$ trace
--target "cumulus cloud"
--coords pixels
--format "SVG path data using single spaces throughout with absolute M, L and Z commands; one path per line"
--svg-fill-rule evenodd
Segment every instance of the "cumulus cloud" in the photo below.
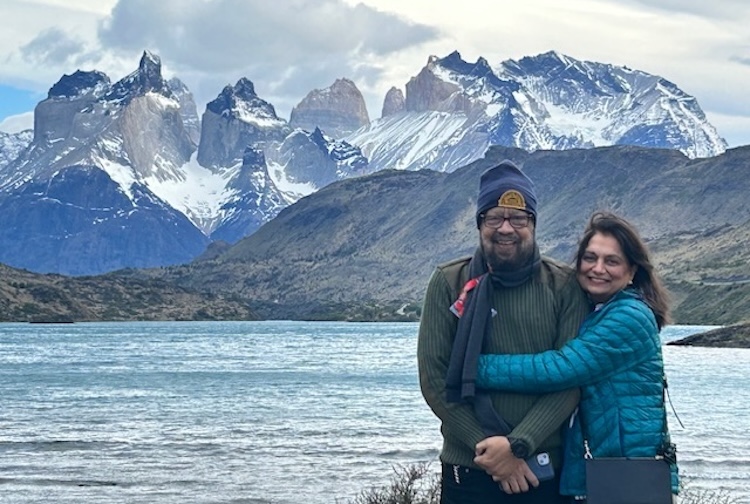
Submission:
M 62 62 L 72 61 L 79 57 L 84 51 L 84 42 L 69 35 L 59 28 L 54 27 L 42 31 L 28 43 L 20 47 L 19 51 L 25 60 L 38 64 L 58 64 Z
M 227 70 L 270 59 L 292 64 L 304 63 L 310 59 L 332 55 L 371 54 L 385 55 L 412 45 L 423 43 L 438 36 L 434 28 L 409 22 L 392 14 L 384 13 L 363 5 L 349 6 L 338 0 L 321 0 L 314 2 L 299 0 L 276 1 L 258 0 L 217 0 L 191 3 L 189 9 L 181 0 L 120 0 L 100 27 L 99 35 L 104 47 L 139 49 L 146 44 L 155 46 L 169 58 L 183 64 L 216 70 Z
M 704 111 L 728 117 L 750 116 L 750 103 L 743 99 L 750 72 L 750 4 L 745 0 L 724 0 L 707 4 L 700 0 L 535 0 L 514 3 L 499 17 L 476 15 L 494 5 L 488 0 L 471 0 L 457 9 L 453 4 L 422 0 L 200 0 L 76 0 L 0 1 L 0 18 L 16 20 L 0 31 L 0 47 L 14 48 L 0 53 L 0 81 L 44 91 L 63 74 L 79 69 L 105 71 L 114 81 L 133 71 L 144 48 L 161 56 L 165 77 L 177 76 L 187 84 L 200 106 L 215 98 L 224 86 L 244 77 L 252 80 L 259 95 L 273 104 L 283 118 L 310 90 L 329 86 L 338 78 L 351 78 L 363 93 L 372 119 L 380 109 L 385 92 L 393 85 L 402 87 L 425 63 L 428 55 L 444 56 L 456 49 L 470 62 L 483 55 L 493 63 L 554 49 L 576 58 L 628 66 L 666 77 L 699 99 Z M 76 6 L 97 6 L 82 10 Z
M 354 57 L 372 54 L 382 56 L 435 38 L 438 34 L 434 28 L 409 22 L 394 15 L 380 12 L 364 5 L 349 6 L 338 0 L 322 0 L 315 2 L 296 0 L 279 1 L 255 0 L 217 0 L 191 3 L 188 9 L 182 0 L 120 0 L 100 27 L 99 38 L 105 48 L 139 50 L 149 46 L 176 65 L 222 72 L 246 68 L 275 66 L 281 68 L 290 66 L 311 67 L 321 60 L 339 59 L 342 63 Z
M 89 50 L 83 40 L 56 27 L 52 27 L 42 31 L 27 43 L 19 47 L 18 52 L 23 60 L 29 63 L 37 65 L 44 65 L 56 67 L 68 65 L 76 66 L 96 62 L 101 59 L 101 54 L 95 50 Z
M 225 75 L 225 84 L 244 76 L 253 81 L 260 93 L 299 100 L 315 87 L 328 87 L 336 78 L 347 77 L 356 81 L 375 82 L 384 68 L 376 62 L 405 49 L 421 45 L 442 36 L 438 30 L 361 4 L 352 7 L 340 0 L 215 0 L 190 3 L 189 9 L 182 0 L 119 0 L 98 30 L 99 41 L 104 49 L 115 52 L 134 52 L 149 49 L 158 54 L 169 68 L 189 83 L 191 75 L 210 74 L 213 81 Z M 295 103 L 280 104 L 281 108 L 288 108 Z M 219 94 L 220 86 L 212 94 Z

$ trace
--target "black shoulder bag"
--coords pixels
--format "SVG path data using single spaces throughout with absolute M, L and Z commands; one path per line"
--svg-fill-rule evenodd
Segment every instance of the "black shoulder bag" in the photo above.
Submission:
M 588 437 L 582 417 L 580 418 L 584 436 L 586 474 L 587 504 L 672 504 L 671 477 L 670 463 L 676 463 L 676 447 L 670 441 L 667 429 L 666 409 L 663 404 L 664 416 L 664 430 L 662 434 L 662 445 L 654 457 L 609 457 L 593 458 L 588 442 Z

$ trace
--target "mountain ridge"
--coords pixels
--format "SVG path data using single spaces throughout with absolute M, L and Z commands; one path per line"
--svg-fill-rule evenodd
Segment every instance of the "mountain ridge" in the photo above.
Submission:
M 471 253 L 478 242 L 474 217 L 480 172 L 504 159 L 513 159 L 536 184 L 539 203 L 537 236 L 541 252 L 568 263 L 589 214 L 598 209 L 614 210 L 634 222 L 651 249 L 656 267 L 666 281 L 674 299 L 676 323 L 721 325 L 746 321 L 750 312 L 750 207 L 738 204 L 750 190 L 750 147 L 730 149 L 718 157 L 692 160 L 677 151 L 627 146 L 592 148 L 528 153 L 518 148 L 492 147 L 483 158 L 452 172 L 388 170 L 335 182 L 281 210 L 276 218 L 234 245 L 216 243 L 211 252 L 189 263 L 158 268 L 128 269 L 86 279 L 105 291 L 114 280 L 152 286 L 157 294 L 163 289 L 183 289 L 211 299 L 232 299 L 248 307 L 258 318 L 312 320 L 418 320 L 427 279 L 437 264 Z M 76 297 L 76 278 L 71 279 L 66 297 Z M 17 274 L 7 269 L 0 286 L 5 285 Z M 391 198 L 399 205 L 382 205 Z
M 493 146 L 485 157 L 451 173 L 384 171 L 364 177 L 337 182 L 285 209 L 270 223 L 210 260 L 161 270 L 158 275 L 193 286 L 233 293 L 262 303 L 257 312 L 265 317 L 352 317 L 364 307 L 380 307 L 383 313 L 417 312 L 428 276 L 437 264 L 464 255 L 470 255 L 478 242 L 474 220 L 476 189 L 481 171 L 507 158 L 515 161 L 535 181 L 539 202 L 538 241 L 543 252 L 567 263 L 572 259 L 577 240 L 591 212 L 605 208 L 623 214 L 637 225 L 652 250 L 657 268 L 674 290 L 680 323 L 728 323 L 746 317 L 750 306 L 750 276 L 745 266 L 750 259 L 750 209 L 729 203 L 742 200 L 750 182 L 742 175 L 750 168 L 750 147 L 731 149 L 716 158 L 693 160 L 676 151 L 620 146 L 589 149 L 531 152 Z M 402 202 L 399 207 L 377 207 L 385 194 Z
M 532 152 L 596 147 L 600 144 L 630 144 L 673 149 L 699 160 L 699 155 L 724 152 L 726 145 L 701 112 L 696 100 L 662 78 L 622 67 L 578 60 L 555 52 L 492 64 L 482 57 L 470 64 L 456 51 L 443 58 L 430 56 L 425 66 L 405 84 L 405 94 L 394 88 L 384 98 L 384 117 L 370 121 L 362 96 L 352 80 L 339 78 L 328 89 L 314 90 L 302 99 L 289 121 L 277 115 L 273 105 L 256 94 L 252 81 L 245 77 L 224 87 L 199 118 L 190 90 L 177 78 L 165 79 L 159 57 L 145 50 L 135 71 L 115 83 L 98 70 L 62 76 L 35 110 L 34 136 L 27 148 L 18 148 L 25 137 L 6 137 L 0 148 L 0 185 L 0 261 L 32 270 L 70 274 L 94 274 L 129 267 L 167 266 L 186 262 L 185 252 L 197 258 L 213 239 L 235 244 L 276 217 L 283 208 L 335 182 L 391 169 L 451 172 L 483 157 L 489 146 L 502 145 Z M 112 204 L 81 208 L 74 216 L 63 204 L 53 205 L 42 188 L 63 172 L 82 166 L 95 166 L 110 179 Z M 96 195 L 84 194 L 98 184 L 69 185 L 64 202 L 97 200 Z M 129 200 L 127 212 L 148 217 L 144 220 L 122 218 L 121 197 Z M 44 219 L 28 219 L 43 207 L 51 222 L 65 220 L 60 226 L 46 225 Z M 64 245 L 83 241 L 83 237 L 102 245 L 90 248 Z M 122 226 L 121 235 L 105 231 L 110 225 Z M 144 250 L 131 260 L 122 250 Z M 185 244 L 171 250 L 168 242 Z

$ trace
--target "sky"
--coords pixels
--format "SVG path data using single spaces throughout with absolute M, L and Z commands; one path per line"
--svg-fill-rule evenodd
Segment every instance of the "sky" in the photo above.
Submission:
M 179 77 L 193 93 L 201 116 L 206 105 L 226 87 L 245 77 L 253 81 L 257 95 L 275 106 L 278 115 L 288 120 L 291 111 L 310 91 L 329 87 L 339 77 L 353 80 L 365 98 L 370 119 L 380 118 L 384 96 L 392 86 L 405 90 L 405 84 L 423 68 L 430 56 L 444 57 L 456 50 L 470 63 L 483 56 L 492 65 L 554 50 L 572 58 L 629 67 L 666 78 L 697 99 L 707 117 L 731 147 L 750 145 L 750 7 L 748 0 L 529 0 L 462 0 L 458 2 L 422 0 L 3 0 L 0 4 L 0 131 L 15 132 L 33 125 L 33 108 L 62 76 L 80 70 L 101 70 L 114 82 L 135 70 L 144 49 L 160 56 L 164 77 Z

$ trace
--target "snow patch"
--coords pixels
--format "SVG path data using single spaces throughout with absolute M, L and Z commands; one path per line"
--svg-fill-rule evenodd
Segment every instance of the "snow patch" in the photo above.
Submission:
M 284 120 L 271 116 L 259 116 L 259 109 L 244 101 L 238 101 L 232 109 L 231 113 L 239 120 L 245 123 L 254 125 L 259 128 L 264 129 L 271 129 L 285 126 L 286 122 Z
M 173 178 L 165 179 L 154 174 L 143 178 L 142 182 L 156 195 L 171 206 L 185 215 L 205 234 L 210 234 L 221 215 L 220 210 L 222 204 L 233 195 L 233 191 L 226 188 L 228 182 L 238 169 L 239 165 L 227 169 L 220 172 L 214 172 L 199 165 L 196 159 L 197 153 L 193 153 L 189 162 L 180 167 L 179 171 L 183 176 L 178 179 Z
M 287 178 L 284 165 L 272 162 L 268 162 L 268 173 L 271 180 L 276 187 L 282 192 L 288 195 L 292 195 L 296 199 L 311 194 L 317 190 L 317 187 L 309 183 L 300 183 L 292 181 Z
M 159 108 L 163 110 L 174 109 L 179 109 L 180 107 L 179 103 L 175 100 L 165 96 L 162 94 L 151 91 L 144 94 L 144 96 L 150 99 L 152 103 L 156 104 Z
M 134 205 L 136 204 L 132 190 L 132 184 L 137 181 L 134 174 L 133 169 L 129 166 L 120 164 L 104 157 L 100 157 L 94 161 L 94 164 L 104 170 L 115 183 L 119 185 L 121 189 L 128 197 Z

